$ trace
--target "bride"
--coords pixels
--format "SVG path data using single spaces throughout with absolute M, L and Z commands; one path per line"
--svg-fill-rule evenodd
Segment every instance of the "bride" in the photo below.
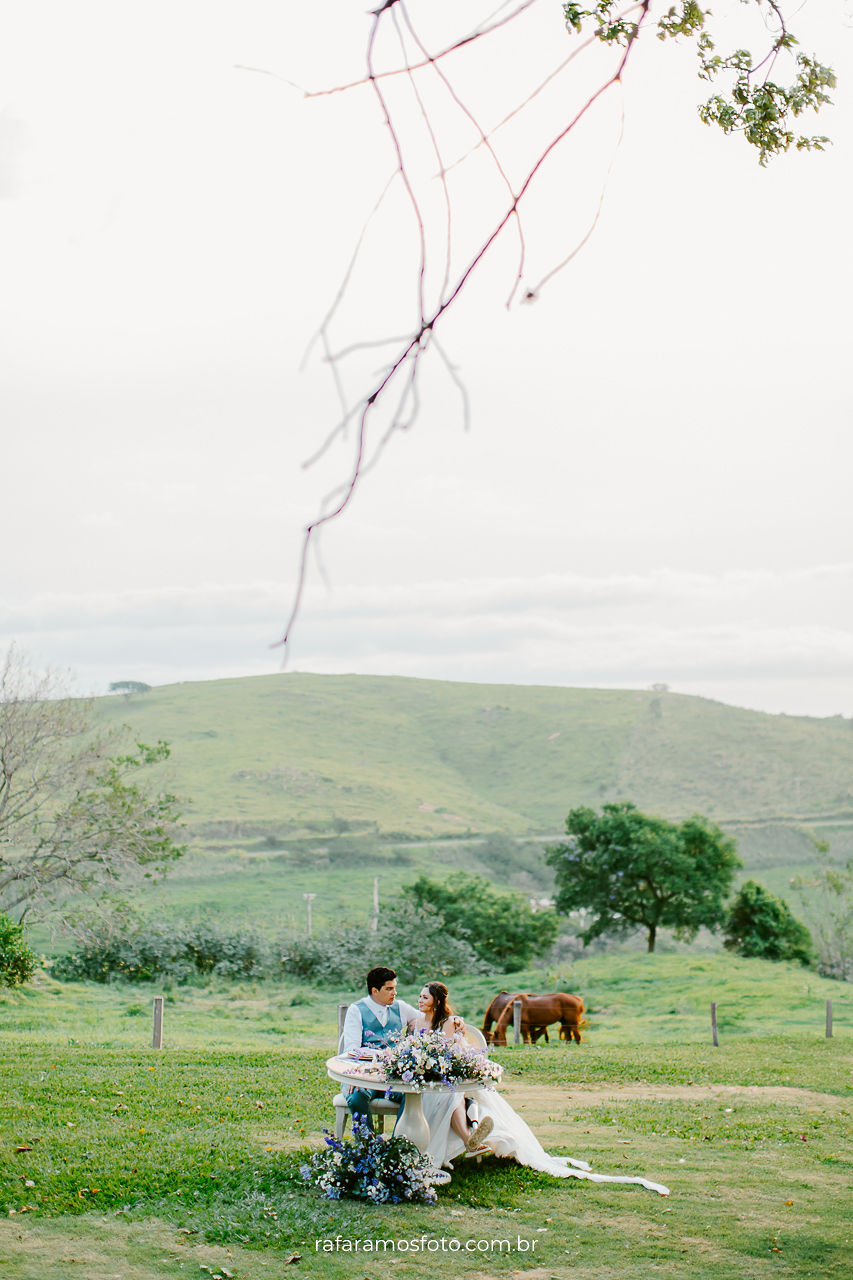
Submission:
M 473 1126 L 469 1123 L 463 1095 L 455 1092 L 443 1093 L 428 1091 L 422 1097 L 424 1115 L 430 1130 L 430 1144 L 426 1153 L 437 1168 L 445 1162 L 444 1154 L 448 1139 L 453 1135 L 455 1147 L 469 1154 L 486 1154 L 491 1150 L 482 1143 L 493 1129 L 493 1120 L 485 1118 Z M 441 1031 L 448 1040 L 464 1037 L 464 1020 L 454 1013 L 448 1002 L 448 988 L 442 982 L 431 982 L 424 986 L 418 998 L 419 1015 L 407 1024 L 410 1031 Z
M 501 1157 L 514 1157 L 520 1164 L 557 1177 L 571 1177 L 606 1183 L 637 1184 L 663 1195 L 670 1194 L 666 1186 L 638 1177 L 594 1174 L 587 1163 L 546 1153 L 527 1124 L 495 1089 L 476 1089 L 475 1098 L 481 1120 L 472 1130 L 468 1124 L 463 1097 L 457 1093 L 445 1094 L 428 1090 L 422 1094 L 423 1111 L 430 1130 L 430 1141 L 426 1153 L 436 1167 L 452 1166 L 450 1162 L 460 1155 L 491 1153 Z M 448 988 L 439 981 L 425 984 L 418 1001 L 419 1017 L 409 1024 L 411 1030 L 441 1030 L 448 1039 L 464 1039 L 464 1021 L 452 1012 L 448 1003 Z

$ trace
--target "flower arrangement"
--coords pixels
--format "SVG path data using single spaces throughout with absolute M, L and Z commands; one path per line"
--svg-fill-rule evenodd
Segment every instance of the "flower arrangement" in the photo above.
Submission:
M 448 1039 L 439 1031 L 414 1032 L 402 1038 L 384 1052 L 386 1074 L 389 1080 L 399 1080 L 424 1086 L 431 1084 L 450 1086 L 464 1082 L 470 1082 L 490 1088 L 501 1078 L 502 1068 L 480 1051 L 467 1043 Z
M 447 1175 L 436 1169 L 410 1140 L 400 1137 L 385 1138 L 372 1132 L 368 1124 L 353 1117 L 351 1139 L 338 1140 L 326 1131 L 326 1149 L 315 1153 L 307 1164 L 300 1166 L 300 1175 L 304 1181 L 314 1183 L 328 1199 L 339 1199 L 344 1196 L 364 1199 L 377 1203 L 400 1203 L 404 1201 L 434 1204 L 437 1198 L 432 1184 L 447 1181 Z

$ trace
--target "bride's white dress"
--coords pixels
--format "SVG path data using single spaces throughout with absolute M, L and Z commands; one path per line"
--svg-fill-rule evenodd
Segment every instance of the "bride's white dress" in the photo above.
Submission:
M 519 1163 L 538 1171 L 558 1177 L 573 1177 L 597 1182 L 639 1185 L 663 1195 L 669 1195 L 669 1189 L 663 1185 L 638 1177 L 595 1174 L 587 1163 L 546 1153 L 527 1124 L 494 1089 L 481 1089 L 471 1094 L 476 1098 L 480 1120 L 490 1115 L 494 1126 L 485 1143 L 496 1156 L 513 1158 Z M 464 1152 L 463 1140 L 451 1127 L 451 1117 L 460 1100 L 458 1093 L 429 1090 L 422 1094 L 423 1111 L 430 1130 L 430 1141 L 426 1153 L 434 1165 L 440 1169 Z

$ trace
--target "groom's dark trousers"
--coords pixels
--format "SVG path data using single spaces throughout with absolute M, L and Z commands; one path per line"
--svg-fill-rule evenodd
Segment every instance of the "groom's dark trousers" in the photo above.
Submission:
M 371 1131 L 373 1130 L 373 1119 L 369 1109 L 369 1104 L 374 1098 L 386 1096 L 385 1091 L 380 1089 L 368 1089 L 360 1088 L 354 1090 L 347 1097 L 347 1104 L 353 1118 L 367 1124 Z M 392 1092 L 389 1100 L 399 1103 L 396 1120 L 398 1120 L 402 1112 L 405 1099 L 403 1094 Z

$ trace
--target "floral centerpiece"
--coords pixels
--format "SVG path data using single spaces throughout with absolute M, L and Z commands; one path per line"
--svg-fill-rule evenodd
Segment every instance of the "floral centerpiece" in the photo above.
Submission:
M 438 1198 L 432 1184 L 448 1181 L 447 1175 L 436 1169 L 411 1141 L 402 1137 L 385 1138 L 354 1117 L 352 1122 L 353 1136 L 347 1140 L 339 1140 L 326 1132 L 326 1149 L 315 1153 L 307 1164 L 300 1166 L 300 1175 L 304 1181 L 315 1183 L 327 1199 L 338 1199 L 344 1196 L 366 1199 L 375 1203 L 400 1203 L 404 1201 L 431 1204 Z
M 490 1088 L 501 1078 L 502 1067 L 491 1060 L 481 1051 L 467 1043 L 448 1039 L 439 1031 L 425 1031 L 408 1034 L 383 1052 L 385 1070 L 393 1090 L 393 1080 L 420 1085 L 441 1084 L 449 1087 L 464 1082 L 469 1082 Z

